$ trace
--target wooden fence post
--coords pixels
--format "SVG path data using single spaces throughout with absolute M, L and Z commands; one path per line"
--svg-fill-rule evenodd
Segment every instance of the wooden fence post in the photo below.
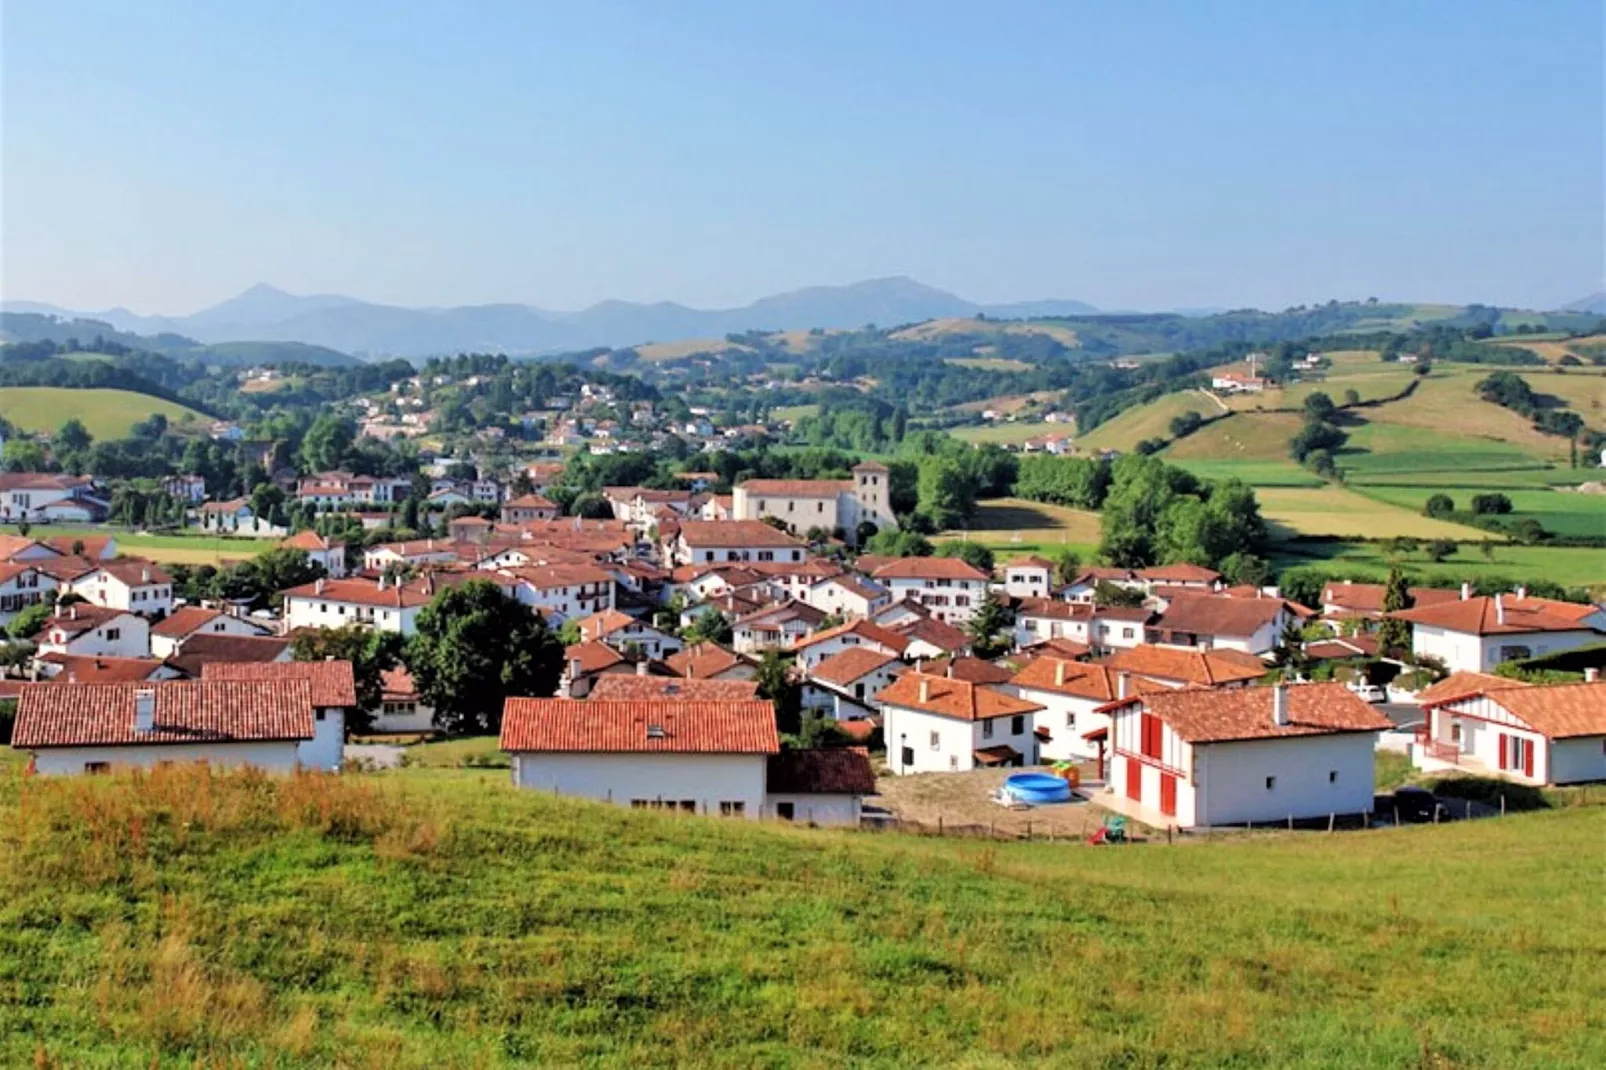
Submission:
M 1336 812 L 1330 812 L 1329 824 L 1328 829 L 1329 834 L 1334 832 L 1336 820 Z

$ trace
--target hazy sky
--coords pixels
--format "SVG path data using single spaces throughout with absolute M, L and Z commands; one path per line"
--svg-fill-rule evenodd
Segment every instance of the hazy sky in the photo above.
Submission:
M 477 2 L 0 0 L 0 293 L 79 308 L 188 313 L 257 283 L 417 306 L 512 301 L 569 309 L 610 297 L 724 307 L 800 286 L 903 273 L 983 302 L 1062 296 L 1109 307 L 1283 306 L 1339 296 L 1556 305 L 1603 285 L 1603 17 L 1601 0 L 1522 2 L 990 2 Z

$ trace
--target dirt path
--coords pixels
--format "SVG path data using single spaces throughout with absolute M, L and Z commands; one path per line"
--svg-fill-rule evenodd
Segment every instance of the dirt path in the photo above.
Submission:
M 944 829 L 990 830 L 996 833 L 1041 836 L 1085 837 L 1102 823 L 1105 813 L 1087 802 L 1085 798 L 1103 787 L 1090 788 L 1084 779 L 1079 801 L 1016 810 L 991 801 L 991 796 L 1009 774 L 1024 771 L 1019 769 L 989 769 L 963 773 L 937 773 L 902 776 L 882 775 L 877 782 L 880 795 L 865 801 L 889 811 L 902 821 L 936 829 L 940 822 Z

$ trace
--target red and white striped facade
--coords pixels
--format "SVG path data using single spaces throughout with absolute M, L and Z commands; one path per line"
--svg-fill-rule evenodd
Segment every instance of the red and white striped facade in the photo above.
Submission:
M 1432 769 L 1479 766 L 1517 781 L 1536 784 L 1563 784 L 1606 779 L 1606 734 L 1552 738 L 1501 704 L 1499 692 L 1462 697 L 1428 709 L 1425 736 L 1412 751 L 1416 766 Z

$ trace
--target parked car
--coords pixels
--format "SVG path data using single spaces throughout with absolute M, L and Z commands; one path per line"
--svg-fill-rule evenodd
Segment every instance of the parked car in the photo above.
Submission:
M 1437 814 L 1447 817 L 1449 812 L 1447 807 L 1440 803 L 1433 792 L 1425 788 L 1414 786 L 1405 786 L 1394 791 L 1393 802 L 1401 823 L 1424 822 L 1432 822 Z
M 1347 684 L 1348 689 L 1358 697 L 1367 702 L 1376 704 L 1385 702 L 1387 698 L 1385 690 L 1380 686 L 1364 683 L 1352 683 Z

